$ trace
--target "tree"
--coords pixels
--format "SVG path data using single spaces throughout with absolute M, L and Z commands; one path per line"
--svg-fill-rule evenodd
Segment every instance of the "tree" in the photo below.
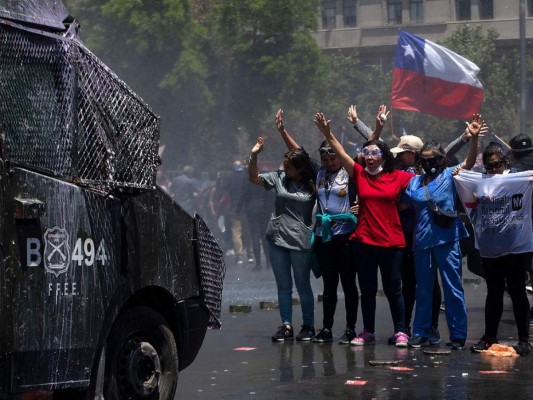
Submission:
M 168 149 L 163 159 L 194 161 L 195 155 L 202 153 L 202 158 L 196 165 L 212 159 L 217 168 L 224 164 L 229 165 L 233 158 L 242 157 L 248 152 L 253 138 L 265 127 L 273 127 L 273 112 L 282 103 L 290 107 L 306 100 L 323 82 L 324 62 L 320 51 L 311 35 L 316 26 L 318 5 L 317 1 L 295 0 L 229 0 L 221 2 L 209 0 L 98 0 L 91 2 L 80 0 L 66 0 L 66 4 L 81 21 L 88 46 L 151 105 L 162 117 L 162 141 Z
M 516 124 L 519 108 L 519 59 L 517 49 L 508 49 L 501 47 L 497 47 L 497 40 L 500 34 L 494 29 L 488 29 L 484 36 L 481 26 L 473 26 L 463 25 L 444 41 L 443 44 L 476 63 L 480 69 L 479 77 L 484 85 L 484 100 L 482 108 L 482 113 L 486 118 L 492 130 L 497 134 L 508 139 L 513 136 L 518 128 Z

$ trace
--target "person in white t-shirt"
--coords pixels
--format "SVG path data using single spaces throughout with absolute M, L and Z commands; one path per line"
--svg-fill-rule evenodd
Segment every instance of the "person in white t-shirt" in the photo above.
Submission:
M 499 144 L 492 142 L 483 151 L 484 173 L 460 170 L 455 177 L 455 183 L 462 201 L 473 223 L 476 245 L 480 252 L 484 272 L 486 276 L 487 292 L 485 306 L 485 331 L 483 337 L 470 348 L 474 352 L 480 352 L 487 349 L 493 344 L 498 342 L 497 333 L 503 310 L 504 289 L 506 285 L 512 301 L 514 317 L 518 332 L 518 344 L 513 346 L 518 354 L 523 355 L 529 354 L 531 347 L 529 341 L 529 317 L 530 307 L 526 292 L 524 276 L 533 250 L 533 232 L 531 220 L 531 198 L 533 190 L 533 171 L 510 173 L 515 171 L 509 169 L 509 163 L 506 155 Z

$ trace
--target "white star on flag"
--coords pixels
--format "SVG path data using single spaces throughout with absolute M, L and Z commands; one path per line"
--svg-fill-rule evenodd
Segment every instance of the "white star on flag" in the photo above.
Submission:
M 404 50 L 404 57 L 411 56 L 414 60 L 415 56 L 413 49 L 410 45 L 406 45 L 402 46 Z

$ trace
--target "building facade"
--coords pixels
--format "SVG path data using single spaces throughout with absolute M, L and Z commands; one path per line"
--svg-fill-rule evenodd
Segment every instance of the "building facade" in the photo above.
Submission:
M 388 51 L 395 46 L 399 29 L 404 29 L 412 33 L 433 41 L 439 41 L 449 35 L 459 26 L 466 23 L 480 25 L 484 28 L 495 28 L 500 34 L 499 42 L 503 46 L 518 46 L 519 34 L 519 8 L 520 0 L 323 0 L 318 31 L 315 35 L 319 46 L 324 49 L 346 49 L 355 48 L 362 53 L 370 53 Z M 526 38 L 533 39 L 533 0 L 526 0 Z
M 500 33 L 497 46 L 519 49 L 519 32 L 520 0 L 322 0 L 319 28 L 315 35 L 319 47 L 327 51 L 339 50 L 346 51 L 357 51 L 361 59 L 370 65 L 377 66 L 384 71 L 392 70 L 398 33 L 401 29 L 435 42 L 439 42 L 466 23 L 472 26 L 481 25 L 484 30 L 494 28 Z M 533 0 L 525 0 L 525 20 L 526 54 L 533 55 Z M 528 71 L 527 109 L 533 107 L 533 75 Z M 528 125 L 533 123 L 533 117 L 527 116 Z

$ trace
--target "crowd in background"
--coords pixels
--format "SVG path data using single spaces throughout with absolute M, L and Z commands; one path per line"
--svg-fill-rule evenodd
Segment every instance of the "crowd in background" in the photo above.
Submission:
M 215 179 L 200 179 L 193 167 L 186 165 L 180 172 L 158 172 L 158 184 L 186 211 L 191 214 L 197 213 L 203 218 L 219 241 L 227 256 L 238 265 L 246 265 L 251 266 L 256 270 L 270 267 L 269 253 L 266 249 L 265 231 L 274 206 L 273 193 L 264 190 L 250 185 L 247 171 L 248 166 L 246 160 L 235 160 L 227 171 L 221 171 L 217 173 Z

